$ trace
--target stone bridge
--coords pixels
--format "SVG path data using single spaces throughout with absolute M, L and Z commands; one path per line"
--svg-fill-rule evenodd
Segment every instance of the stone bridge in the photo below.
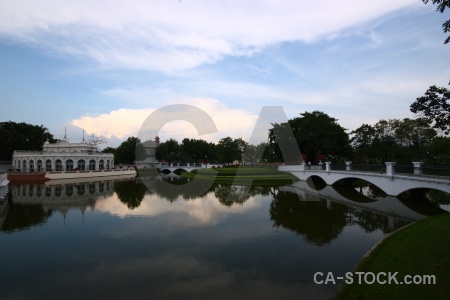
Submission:
M 362 179 L 376 186 L 381 189 L 387 194 L 391 196 L 397 196 L 406 191 L 414 189 L 430 189 L 442 191 L 450 194 L 450 178 L 443 177 L 432 177 L 418 173 L 414 174 L 395 174 L 395 162 L 386 162 L 386 172 L 384 173 L 357 171 L 352 171 L 348 166 L 347 170 L 331 170 L 331 162 L 326 162 L 326 170 L 321 170 L 313 169 L 309 170 L 305 164 L 299 165 L 283 165 L 278 168 L 281 171 L 290 172 L 301 180 L 305 181 L 312 177 L 319 177 L 324 180 L 326 184 L 331 185 L 342 179 Z
M 164 174 L 177 174 L 174 172 L 178 170 L 183 171 L 190 172 L 194 170 L 202 169 L 210 167 L 212 167 L 212 165 L 208 164 L 209 165 L 203 164 L 191 164 L 189 163 L 185 165 L 175 164 L 158 164 L 157 167 L 159 171 L 160 172 Z

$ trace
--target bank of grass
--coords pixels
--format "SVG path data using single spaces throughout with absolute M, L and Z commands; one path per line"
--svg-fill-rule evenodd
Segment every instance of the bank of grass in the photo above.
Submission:
M 239 167 L 230 167 L 211 169 L 200 169 L 193 172 L 185 172 L 180 175 L 187 178 L 194 178 L 204 180 L 212 180 L 216 183 L 247 185 L 289 185 L 299 180 L 295 176 L 288 172 L 279 171 L 275 169 L 263 167 L 250 167 L 243 166 Z
M 334 299 L 450 299 L 450 213 L 444 213 L 417 222 L 394 233 L 381 242 L 367 257 L 363 259 L 354 272 L 372 272 L 376 274 L 383 272 L 398 272 L 397 279 L 400 283 L 405 275 L 436 275 L 436 284 L 420 285 L 408 284 L 358 284 L 344 285 Z M 357 278 L 354 273 L 353 279 Z

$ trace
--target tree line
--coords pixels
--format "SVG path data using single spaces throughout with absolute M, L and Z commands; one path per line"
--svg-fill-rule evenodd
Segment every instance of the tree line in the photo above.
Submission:
M 177 163 L 218 163 L 229 164 L 238 163 L 251 164 L 281 162 L 285 161 L 279 146 L 277 137 L 284 128 L 289 128 L 302 154 L 301 160 L 315 164 L 320 162 L 329 161 L 336 163 L 342 163 L 349 160 L 355 163 L 381 163 L 387 161 L 396 161 L 400 163 L 409 163 L 413 161 L 423 161 L 428 164 L 443 165 L 450 165 L 450 138 L 432 126 L 426 118 L 408 119 L 381 119 L 374 125 L 364 124 L 351 132 L 339 125 L 338 120 L 321 111 L 302 112 L 298 117 L 289 120 L 285 123 L 274 123 L 268 132 L 267 141 L 258 145 L 251 145 L 241 138 L 225 137 L 214 143 L 199 139 L 184 138 L 180 143 L 173 139 L 161 142 L 156 149 L 156 160 Z M 11 160 L 13 150 L 42 150 L 42 145 L 47 139 L 51 142 L 56 142 L 54 138 L 43 125 L 38 126 L 22 123 L 0 122 L 0 160 Z M 116 148 L 110 147 L 105 148 L 102 152 L 114 154 L 116 163 L 133 164 L 136 159 L 136 154 L 142 155 L 144 151 L 141 141 L 136 137 L 129 137 Z
M 443 165 L 450 165 L 450 138 L 446 136 L 431 126 L 425 118 L 409 119 L 381 119 L 375 125 L 364 124 L 349 133 L 332 117 L 321 111 L 304 112 L 297 117 L 280 124 L 274 123 L 269 131 L 267 141 L 258 145 L 251 145 L 241 138 L 224 137 L 215 144 L 201 139 L 193 139 L 185 138 L 180 143 L 173 139 L 162 142 L 156 150 L 156 160 L 177 163 L 218 163 L 229 164 L 236 163 L 253 164 L 271 162 L 285 162 L 284 158 L 277 141 L 277 135 L 283 127 L 289 127 L 302 153 L 302 160 L 313 164 L 326 161 L 330 161 L 334 163 L 343 163 L 350 160 L 356 163 L 382 163 L 386 161 L 396 161 L 400 163 L 409 163 L 413 161 L 422 161 L 428 164 Z M 138 138 L 130 137 L 117 148 L 106 148 L 104 152 L 114 152 L 116 162 L 131 163 L 135 160 L 136 145 L 141 144 Z

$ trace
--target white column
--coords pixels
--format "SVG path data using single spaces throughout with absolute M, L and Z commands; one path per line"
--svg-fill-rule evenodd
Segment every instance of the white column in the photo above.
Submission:
M 306 163 L 304 162 L 302 162 L 300 166 L 300 171 L 305 171 L 306 169 Z
M 346 170 L 349 171 L 351 170 L 351 165 L 352 161 L 345 161 L 346 166 Z
M 414 174 L 418 175 L 422 174 L 422 168 L 423 162 L 413 162 L 414 168 Z
M 331 162 L 325 162 L 326 166 L 326 170 L 328 173 L 331 169 Z
M 396 162 L 385 162 L 386 166 L 386 174 L 392 176 L 395 174 L 395 166 Z

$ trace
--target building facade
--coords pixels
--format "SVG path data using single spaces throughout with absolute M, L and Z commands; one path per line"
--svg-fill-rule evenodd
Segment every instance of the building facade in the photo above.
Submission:
M 52 144 L 46 141 L 43 146 L 43 151 L 31 151 L 15 150 L 13 154 L 12 163 L 12 170 L 18 172 L 43 172 L 48 171 L 97 170 L 110 169 L 114 168 L 114 155 L 110 153 L 101 153 L 97 151 L 97 147 L 84 141 L 80 143 L 71 143 L 65 138 L 62 140 L 58 140 L 57 143 Z
M 156 149 L 158 146 L 160 142 L 160 140 L 158 136 L 156 136 L 154 141 L 150 140 L 148 140 L 142 143 L 142 144 L 144 148 L 144 155 L 143 159 L 139 160 L 136 160 L 135 164 L 137 168 L 142 169 L 155 167 L 156 161 Z

